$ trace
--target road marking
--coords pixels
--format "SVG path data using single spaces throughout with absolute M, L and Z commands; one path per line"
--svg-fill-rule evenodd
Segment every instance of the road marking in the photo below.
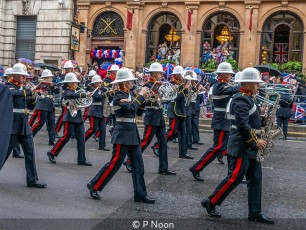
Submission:
M 269 169 L 273 170 L 275 168 L 271 167 L 261 167 L 264 169 Z

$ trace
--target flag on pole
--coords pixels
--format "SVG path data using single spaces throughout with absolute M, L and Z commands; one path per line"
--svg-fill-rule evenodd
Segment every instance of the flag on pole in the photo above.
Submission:
M 133 13 L 128 10 L 127 11 L 127 20 L 126 27 L 129 31 L 132 30 L 132 25 Z
M 250 15 L 249 26 L 249 30 L 252 31 L 252 21 L 253 9 L 254 8 L 250 7 Z
M 188 10 L 187 24 L 187 28 L 190 33 L 191 27 L 191 21 L 192 11 L 190 10 Z

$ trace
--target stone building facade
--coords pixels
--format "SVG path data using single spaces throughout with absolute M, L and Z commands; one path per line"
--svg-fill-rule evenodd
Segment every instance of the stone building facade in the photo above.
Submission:
M 38 63 L 41 62 L 58 65 L 60 64 L 62 59 L 66 59 L 70 57 L 70 47 L 71 21 L 73 20 L 74 10 L 74 1 L 70 0 L 0 0 L 0 65 L 7 66 L 10 64 L 15 63 L 17 58 L 28 58 Z
M 305 31 L 306 19 L 305 11 L 306 1 L 296 0 L 219 0 L 206 0 L 190 1 L 172 0 L 166 1 L 160 0 L 106 1 L 90 0 L 77 0 L 78 12 L 78 21 L 84 23 L 86 27 L 85 33 L 81 34 L 80 41 L 80 51 L 75 53 L 76 59 L 81 66 L 85 66 L 95 60 L 99 62 L 111 60 L 113 54 L 123 50 L 124 56 L 124 65 L 135 68 L 140 67 L 156 57 L 164 47 L 173 51 L 171 55 L 179 55 L 177 59 L 182 66 L 200 65 L 203 61 L 203 56 L 208 48 L 211 49 L 220 47 L 217 40 L 225 26 L 230 35 L 226 45 L 230 56 L 238 61 L 240 68 L 263 63 L 295 61 L 301 61 L 306 68 L 306 51 L 305 47 L 306 41 Z M 167 34 L 170 39 L 165 41 Z M 176 35 L 178 40 L 173 39 Z

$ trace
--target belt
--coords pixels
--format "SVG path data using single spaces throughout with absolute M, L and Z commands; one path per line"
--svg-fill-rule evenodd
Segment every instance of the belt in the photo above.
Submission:
M 40 96 L 38 97 L 43 99 L 44 98 L 53 98 L 53 96 L 51 95 L 42 95 Z
M 102 103 L 100 102 L 95 102 L 91 103 L 91 105 L 102 105 Z
M 136 118 L 116 118 L 116 122 L 125 122 L 132 123 L 136 123 Z
M 214 111 L 226 112 L 226 108 L 214 108 Z
M 29 110 L 27 109 L 15 109 L 14 107 L 13 112 L 16 113 L 20 113 L 29 114 Z
M 260 135 L 261 133 L 261 129 L 251 129 L 255 132 L 253 133 Z M 237 126 L 236 125 L 232 125 L 231 128 L 237 129 Z
M 157 109 L 155 110 L 162 109 L 158 106 L 145 106 L 145 109 Z

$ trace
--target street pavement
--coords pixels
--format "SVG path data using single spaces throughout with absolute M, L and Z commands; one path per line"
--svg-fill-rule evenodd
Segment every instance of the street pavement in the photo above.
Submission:
M 263 213 L 275 220 L 276 224 L 271 226 L 247 221 L 247 186 L 242 184 L 237 187 L 217 210 L 222 213 L 222 218 L 216 219 L 209 217 L 200 202 L 212 192 L 218 184 L 227 174 L 227 166 L 214 161 L 201 174 L 205 179 L 204 183 L 195 181 L 188 169 L 204 152 L 212 143 L 212 134 L 201 134 L 202 140 L 206 143 L 197 151 L 189 151 L 189 154 L 195 156 L 195 160 L 178 159 L 178 146 L 174 143 L 169 143 L 169 169 L 178 172 L 176 176 L 157 175 L 158 167 L 158 159 L 149 147 L 144 153 L 145 179 L 149 196 L 156 199 L 156 205 L 137 203 L 133 202 L 133 189 L 131 176 L 123 166 L 117 173 L 102 192 L 100 201 L 92 200 L 85 185 L 111 157 L 111 153 L 97 150 L 99 144 L 91 138 L 86 144 L 87 159 L 93 163 L 93 167 L 77 166 L 76 140 L 71 140 L 56 159 L 58 163 L 54 165 L 49 162 L 46 154 L 51 148 L 48 144 L 47 133 L 44 127 L 35 138 L 36 164 L 40 180 L 49 184 L 47 189 L 26 188 L 24 160 L 20 159 L 10 158 L 0 173 L 0 229 L 85 229 L 209 229 L 306 229 L 306 158 L 305 141 L 293 140 L 279 141 L 270 157 L 263 162 L 263 183 L 262 206 Z M 108 134 L 107 141 L 108 147 L 110 139 Z

